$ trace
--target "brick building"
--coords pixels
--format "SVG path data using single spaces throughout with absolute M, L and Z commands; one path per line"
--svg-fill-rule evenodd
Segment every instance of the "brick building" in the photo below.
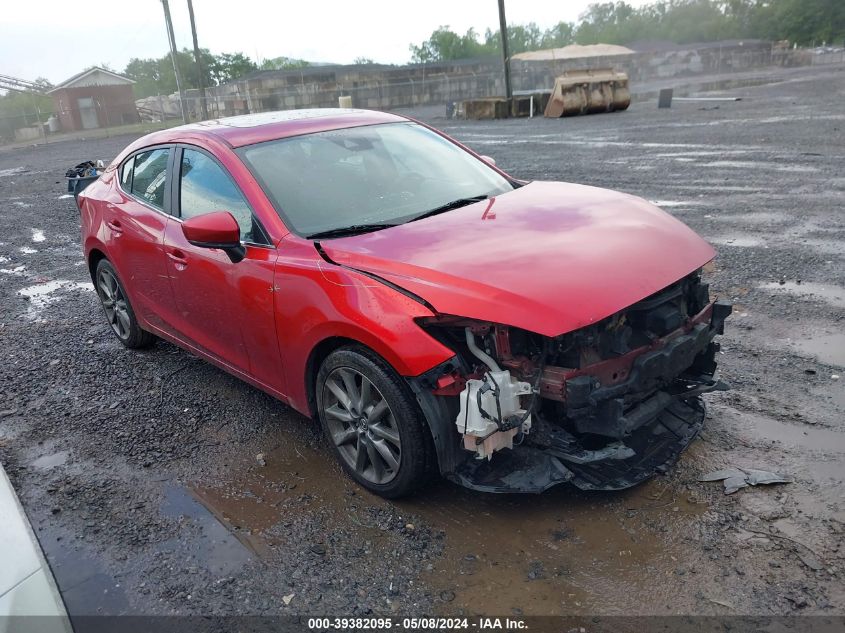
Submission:
M 94 67 L 71 77 L 49 91 L 54 101 L 54 110 L 60 120 L 62 132 L 115 126 L 133 123 L 140 121 L 133 96 L 133 80 L 102 68 Z

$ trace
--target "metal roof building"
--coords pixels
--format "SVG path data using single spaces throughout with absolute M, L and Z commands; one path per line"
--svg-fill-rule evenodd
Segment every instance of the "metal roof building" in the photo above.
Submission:
M 95 67 L 77 74 L 61 83 L 48 92 L 53 98 L 55 111 L 60 119 L 62 131 L 70 131 L 108 127 L 133 123 L 140 121 L 134 100 L 133 89 L 133 80 L 103 68 Z

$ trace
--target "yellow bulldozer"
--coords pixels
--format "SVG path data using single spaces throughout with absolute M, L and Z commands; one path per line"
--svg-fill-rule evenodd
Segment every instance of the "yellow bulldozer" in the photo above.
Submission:
M 630 103 L 630 94 L 627 74 L 613 69 L 597 69 L 593 70 L 578 70 L 568 71 L 556 78 L 554 88 L 545 109 L 544 116 L 552 118 L 626 110 Z

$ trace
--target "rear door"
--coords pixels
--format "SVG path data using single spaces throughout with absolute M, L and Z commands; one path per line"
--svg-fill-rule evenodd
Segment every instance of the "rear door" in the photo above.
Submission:
M 256 380 L 283 393 L 281 365 L 274 324 L 274 269 L 276 253 L 245 197 L 225 168 L 209 152 L 193 146 L 178 146 L 174 162 L 173 208 L 176 212 L 167 224 L 164 241 L 166 263 L 178 312 L 178 329 L 184 338 L 231 366 L 248 374 Z M 236 219 L 241 229 L 241 239 L 246 248 L 246 257 L 234 264 L 222 250 L 197 247 L 187 242 L 181 228 L 181 221 L 214 211 L 229 211 Z
M 168 169 L 175 148 L 170 146 L 158 146 L 139 151 L 125 160 L 119 168 L 119 195 L 107 202 L 104 213 L 105 229 L 109 255 L 126 287 L 135 310 L 143 321 L 155 328 L 173 333 L 174 305 L 163 250 L 163 241 L 170 208 Z

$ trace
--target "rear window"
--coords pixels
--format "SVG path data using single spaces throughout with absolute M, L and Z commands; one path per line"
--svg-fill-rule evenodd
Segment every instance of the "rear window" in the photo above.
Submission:
M 135 154 L 131 182 L 131 193 L 137 196 L 156 208 L 164 209 L 165 189 L 169 149 L 163 148 Z
M 122 188 L 126 191 L 131 191 L 132 173 L 133 173 L 134 161 L 135 157 L 133 156 L 123 163 L 120 174 L 120 180 Z

